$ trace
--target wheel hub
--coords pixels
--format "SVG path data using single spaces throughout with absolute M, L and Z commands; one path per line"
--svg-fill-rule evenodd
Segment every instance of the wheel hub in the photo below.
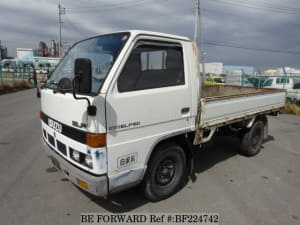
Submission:
M 262 133 L 261 129 L 256 129 L 253 135 L 252 140 L 252 146 L 255 147 L 256 147 L 260 139 L 260 137 Z
M 156 172 L 156 179 L 157 183 L 161 185 L 165 185 L 169 183 L 170 183 L 174 176 L 175 172 L 175 166 L 173 161 L 169 159 L 162 161 L 159 165 Z

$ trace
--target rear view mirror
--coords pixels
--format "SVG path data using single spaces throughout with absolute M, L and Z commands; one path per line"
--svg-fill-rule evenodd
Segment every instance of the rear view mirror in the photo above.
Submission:
M 92 70 L 91 63 L 90 59 L 84 58 L 79 58 L 75 60 L 75 77 L 74 79 L 76 80 L 74 90 L 77 92 L 86 94 L 91 93 L 92 85 Z

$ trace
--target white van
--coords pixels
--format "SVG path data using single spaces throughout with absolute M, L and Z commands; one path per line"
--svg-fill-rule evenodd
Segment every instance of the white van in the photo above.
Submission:
M 287 89 L 293 89 L 294 85 L 294 80 L 293 78 L 285 77 L 272 77 L 264 81 L 263 86 L 265 88 L 270 88 Z

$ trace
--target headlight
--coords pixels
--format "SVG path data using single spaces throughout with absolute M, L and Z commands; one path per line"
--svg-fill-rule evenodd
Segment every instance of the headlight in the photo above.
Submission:
M 73 149 L 71 157 L 76 161 L 79 162 L 80 160 L 80 153 L 78 151 L 74 150 Z
M 86 166 L 90 167 L 88 168 L 93 168 L 93 164 L 92 157 L 90 155 L 86 155 L 85 158 L 85 162 Z

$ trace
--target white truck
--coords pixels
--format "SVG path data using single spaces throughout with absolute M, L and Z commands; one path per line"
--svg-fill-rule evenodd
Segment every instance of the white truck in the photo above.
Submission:
M 260 151 L 263 139 L 267 132 L 267 114 L 277 114 L 285 103 L 285 91 L 277 89 L 266 89 L 236 86 L 201 86 L 197 50 L 195 43 L 185 37 L 153 32 L 132 30 L 93 37 L 76 43 L 65 56 L 39 91 L 41 99 L 41 110 L 40 114 L 42 131 L 41 145 L 55 166 L 61 170 L 70 181 L 87 192 L 97 196 L 107 196 L 111 193 L 117 192 L 136 185 L 141 185 L 146 197 L 153 201 L 165 199 L 177 191 L 192 165 L 194 147 L 209 141 L 213 135 L 227 133 L 240 136 L 241 142 L 241 154 L 251 157 Z

